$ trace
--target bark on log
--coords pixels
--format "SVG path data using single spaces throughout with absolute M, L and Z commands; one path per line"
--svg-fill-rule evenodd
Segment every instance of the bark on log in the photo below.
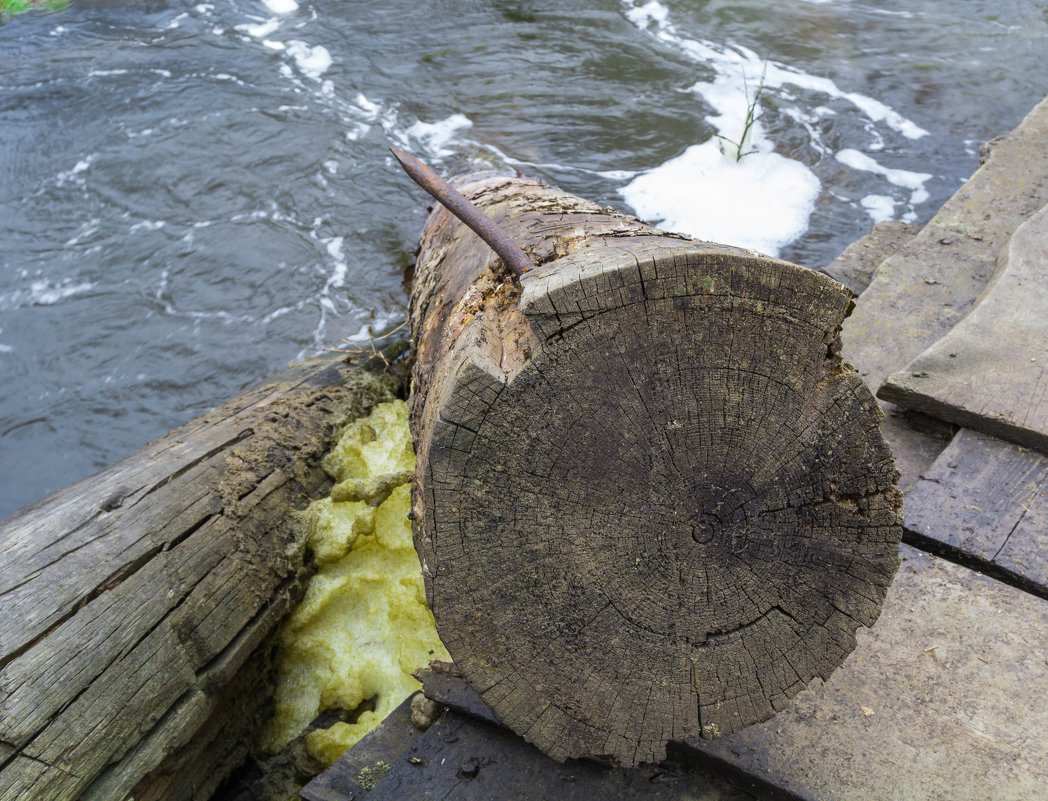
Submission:
M 461 672 L 502 721 L 556 759 L 595 754 L 630 764 L 662 760 L 667 741 L 724 735 L 771 716 L 815 676 L 827 677 L 854 647 L 856 627 L 873 625 L 897 565 L 901 501 L 892 457 L 877 428 L 882 413 L 858 375 L 840 359 L 839 326 L 850 308 L 850 293 L 824 275 L 747 251 L 688 240 L 530 180 L 485 177 L 460 182 L 458 188 L 489 212 L 532 255 L 538 266 L 514 281 L 482 242 L 439 206 L 426 221 L 410 308 L 415 364 L 410 411 L 418 458 L 414 498 L 415 538 L 438 631 Z
M 396 393 L 395 378 L 351 367 L 344 358 L 329 355 L 299 365 L 169 434 L 109 468 L 51 496 L 0 523 L 0 799 L 98 799 L 205 799 L 246 754 L 266 705 L 266 637 L 294 601 L 305 572 L 302 535 L 291 516 L 332 484 L 319 465 L 340 427 Z

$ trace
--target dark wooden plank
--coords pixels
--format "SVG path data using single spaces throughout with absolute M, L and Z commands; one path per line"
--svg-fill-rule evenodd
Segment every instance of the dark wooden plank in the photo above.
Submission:
M 468 716 L 480 719 L 498 726 L 504 725 L 482 699 L 477 691 L 466 682 L 453 664 L 435 660 L 430 662 L 430 667 L 415 671 L 414 675 L 423 685 L 423 691 L 426 697 L 442 705 L 460 712 Z
M 676 757 L 663 764 L 632 769 L 615 768 L 592 761 L 571 760 L 559 764 L 509 731 L 451 712 L 432 726 L 403 757 L 396 761 L 369 792 L 353 788 L 354 795 L 329 796 L 326 801 L 393 801 L 437 799 L 444 801 L 490 801 L 497 798 L 524 801 L 675 801 L 686 798 L 701 801 L 752 801 L 754 795 Z
M 1029 447 L 1048 452 L 1048 205 L 1020 225 L 1001 254 L 999 269 L 990 287 L 964 319 L 902 369 L 890 375 L 879 390 L 880 398 Z
M 411 706 L 412 698 L 407 698 L 377 727 L 364 737 L 326 770 L 315 778 L 301 790 L 300 796 L 307 801 L 344 801 L 361 798 L 418 739 L 423 733 L 412 724 Z
M 963 429 L 904 499 L 907 539 L 924 548 L 977 568 L 1043 597 L 1048 597 L 1048 456 L 977 432 Z

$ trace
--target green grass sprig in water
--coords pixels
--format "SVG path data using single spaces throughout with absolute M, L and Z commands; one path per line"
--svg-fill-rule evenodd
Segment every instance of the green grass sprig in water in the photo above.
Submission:
M 71 0 L 0 0 L 0 21 L 12 16 L 31 10 L 56 11 L 63 9 L 69 5 Z
M 727 155 L 734 155 L 736 163 L 745 156 L 758 152 L 754 149 L 743 151 L 749 141 L 753 126 L 763 117 L 763 112 L 758 112 L 760 98 L 765 86 L 767 67 L 767 63 L 765 63 L 760 80 L 751 99 L 749 85 L 743 72 L 743 80 L 747 103 L 747 112 L 744 121 L 741 136 L 737 142 L 720 134 L 714 135 L 722 141 L 721 151 Z M 724 144 L 732 146 L 729 151 L 725 149 Z

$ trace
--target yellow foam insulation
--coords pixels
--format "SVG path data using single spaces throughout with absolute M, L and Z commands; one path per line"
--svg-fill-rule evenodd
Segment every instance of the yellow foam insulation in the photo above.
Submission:
M 309 530 L 308 544 L 319 567 L 301 602 L 282 627 L 274 716 L 261 733 L 260 747 L 273 754 L 302 733 L 317 716 L 326 710 L 355 710 L 367 699 L 374 698 L 375 710 L 362 712 L 354 723 L 338 722 L 329 728 L 310 731 L 304 739 L 310 755 L 329 765 L 421 686 L 410 674 L 433 659 L 450 659 L 439 639 L 426 601 L 419 560 L 413 547 L 410 522 L 410 479 L 415 459 L 408 427 L 406 405 L 401 401 L 381 404 L 367 417 L 349 426 L 323 464 L 337 482 L 328 498 L 312 503 L 304 513 Z

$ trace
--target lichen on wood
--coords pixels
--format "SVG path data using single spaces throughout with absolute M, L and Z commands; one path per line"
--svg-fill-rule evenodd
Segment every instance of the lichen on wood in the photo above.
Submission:
M 318 567 L 301 601 L 282 626 L 274 714 L 261 733 L 260 747 L 273 753 L 298 736 L 321 714 L 334 709 L 342 718 L 305 733 L 305 745 L 310 755 L 324 765 L 330 764 L 422 685 L 410 674 L 430 660 L 447 658 L 425 601 L 422 579 L 411 536 L 409 479 L 415 462 L 403 400 L 380 404 L 369 416 L 349 425 L 322 465 L 337 483 L 330 496 L 313 502 L 299 517 L 309 531 L 306 543 Z M 373 488 L 362 498 L 337 499 L 337 490 L 351 482 Z

